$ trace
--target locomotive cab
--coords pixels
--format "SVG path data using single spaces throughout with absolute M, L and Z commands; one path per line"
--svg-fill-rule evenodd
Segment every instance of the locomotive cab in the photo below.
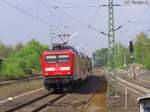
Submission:
M 70 52 L 56 52 L 58 53 L 54 52 L 50 52 L 52 53 L 47 53 L 43 55 L 43 64 L 44 62 L 43 67 L 43 75 L 45 76 L 49 75 L 54 76 L 64 76 L 72 74 L 72 69 L 71 71 L 72 64 L 72 60 L 71 62 L 72 55 L 68 53 Z
M 60 51 L 54 52 L 56 51 L 50 52 L 46 52 L 43 54 L 42 63 L 43 61 L 42 67 L 43 69 L 44 83 L 47 89 L 51 88 L 56 89 L 60 89 L 62 88 L 72 80 L 73 68 L 72 69 L 73 64 L 72 60 L 73 56 L 72 51 L 67 51 L 63 50 L 65 51 Z
M 68 49 L 68 47 L 58 44 L 55 44 L 50 51 L 45 51 L 42 55 L 42 68 L 44 79 L 44 84 L 46 88 L 47 89 L 51 89 L 51 88 L 55 90 L 56 89 L 61 89 L 68 86 L 65 85 L 71 84 L 70 83 L 73 79 L 73 64 L 74 52 L 70 49 Z

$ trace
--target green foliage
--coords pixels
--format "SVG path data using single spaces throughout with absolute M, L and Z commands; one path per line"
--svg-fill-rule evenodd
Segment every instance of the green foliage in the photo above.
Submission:
M 94 65 L 96 67 L 103 67 L 107 65 L 107 56 L 108 52 L 107 48 L 101 48 L 103 49 L 96 50 L 95 54 L 96 52 L 96 55 Z
M 4 74 L 1 76 L 11 77 L 15 77 L 24 76 L 26 73 L 26 71 L 31 70 L 35 73 L 36 72 L 40 72 L 41 68 L 41 56 L 42 52 L 48 48 L 48 46 L 40 44 L 39 42 L 33 39 L 30 41 L 24 46 L 21 44 L 20 44 L 15 47 L 15 51 L 17 51 L 6 59 L 5 60 L 2 65 L 1 70 L 1 74 Z M 17 47 L 19 46 L 23 46 L 21 48 Z
M 2 58 L 6 58 L 10 56 L 12 54 L 13 54 L 14 51 L 12 47 L 11 46 L 7 46 L 3 44 L 0 42 L 0 57 Z
M 21 42 L 17 42 L 19 43 L 16 43 L 15 48 L 14 47 L 15 52 L 16 52 L 22 49 L 24 46 Z
M 115 67 L 118 68 L 123 68 L 128 62 L 128 56 L 129 52 L 128 54 L 128 49 L 120 43 L 117 43 L 115 47 L 115 63 L 116 61 L 115 65 L 116 63 Z M 113 60 L 109 60 L 111 62 L 108 62 L 108 50 L 107 48 L 101 48 L 103 49 L 96 50 L 96 56 L 94 64 L 96 67 L 105 67 L 103 66 L 107 67 L 106 66 L 108 67 L 108 63 L 109 63 L 111 64 Z
M 150 40 L 146 34 L 142 32 L 143 33 L 141 33 L 138 35 L 137 36 L 134 44 L 135 52 L 134 51 L 135 61 L 138 63 L 144 65 L 144 66 L 146 69 L 150 69 Z
M 115 67 L 117 68 L 121 68 L 125 67 L 128 63 L 127 59 L 128 61 L 128 56 L 129 52 L 128 54 L 128 49 L 120 43 L 117 43 L 115 48 L 116 52 L 115 51 L 116 57 L 116 62 L 115 60 L 116 64 Z
M 24 76 L 25 73 L 24 72 L 21 66 L 20 67 L 21 63 L 21 60 L 18 60 L 17 58 L 17 60 L 9 58 L 9 59 L 6 60 L 1 69 L 1 73 L 0 76 L 3 77 L 19 77 Z
M 150 40 L 147 35 L 143 32 L 140 33 L 140 34 L 136 36 L 136 39 L 133 46 L 134 46 L 134 59 L 135 63 L 142 64 L 146 69 L 150 69 Z M 124 46 L 120 43 L 117 43 L 115 47 L 115 65 L 116 69 L 118 68 L 122 68 L 131 63 L 131 58 L 130 60 L 131 53 L 129 53 L 129 48 Z M 108 50 L 107 50 L 103 48 L 102 49 L 96 50 L 96 55 L 95 64 L 98 68 L 99 67 L 106 65 L 108 62 L 107 58 L 105 57 L 109 56 L 106 54 L 108 54 Z M 109 63 L 112 63 L 112 60 L 109 60 Z

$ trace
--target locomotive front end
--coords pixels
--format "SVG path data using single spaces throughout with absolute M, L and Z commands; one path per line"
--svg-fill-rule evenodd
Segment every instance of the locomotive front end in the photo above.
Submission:
M 58 89 L 58 88 L 60 89 L 64 87 L 68 84 L 69 84 L 72 79 L 73 69 L 73 53 L 70 51 L 59 51 L 55 52 L 44 52 L 42 56 L 42 67 L 44 82 L 44 86 L 45 84 L 46 89 Z

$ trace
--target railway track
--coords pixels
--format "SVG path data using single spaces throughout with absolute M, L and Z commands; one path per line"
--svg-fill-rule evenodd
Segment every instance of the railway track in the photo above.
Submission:
M 37 76 L 39 77 L 30 77 L 21 79 L 13 80 L 8 80 L 2 81 L 1 79 L 0 83 L 0 87 L 5 86 L 6 86 L 17 83 L 29 81 L 31 80 L 42 79 L 42 76 Z
M 137 79 L 139 80 L 150 84 L 150 80 L 141 79 Z
M 62 98 L 68 95 L 68 93 L 63 93 L 65 94 L 60 95 L 55 98 L 54 98 L 50 101 L 47 103 L 45 103 L 37 108 L 36 108 L 30 112 L 38 112 L 45 108 L 49 105 L 51 105 Z
M 150 93 L 150 89 L 146 87 L 143 86 L 143 85 L 132 82 L 128 80 L 123 79 L 118 76 L 113 74 L 114 73 L 110 73 L 110 75 L 111 79 L 116 80 L 114 81 L 118 81 L 116 82 L 124 86 L 125 86 L 129 89 L 141 95 L 141 96 L 145 96 L 145 95 Z
M 4 112 L 24 112 L 28 111 L 29 112 L 37 112 L 45 108 L 49 105 L 53 103 L 66 96 L 67 94 L 68 96 L 68 93 L 58 94 L 54 94 L 54 92 L 50 91 L 52 92 L 43 95 L 39 97 L 28 101 L 19 105 L 17 105 L 8 109 L 3 111 Z
M 48 93 L 44 88 L 41 88 L 37 90 L 35 90 L 31 92 L 25 93 L 15 96 L 11 97 L 13 99 L 9 101 L 7 96 L 6 99 L 2 99 L 2 101 L 0 101 L 0 111 L 3 112 L 36 112 L 40 111 L 45 112 L 48 110 L 52 111 L 53 112 L 53 110 L 58 110 L 61 108 L 63 108 L 62 112 L 69 109 L 70 111 L 73 110 L 79 109 L 80 107 L 88 103 L 90 98 L 92 97 L 92 93 L 93 93 L 97 90 L 98 86 L 96 88 L 95 84 L 98 85 L 100 84 L 100 81 L 103 81 L 101 77 L 95 76 L 93 76 L 90 80 L 86 80 L 89 82 L 84 84 L 84 86 L 81 82 L 81 86 L 76 85 L 78 86 L 74 88 L 72 92 L 70 89 L 71 93 L 68 93 L 56 94 L 53 92 Z M 8 98 L 10 99 L 10 97 Z
M 142 78 L 143 77 L 136 76 L 136 78 L 134 79 L 127 75 L 129 73 L 127 72 L 122 74 L 120 73 L 118 74 L 117 72 L 115 75 L 123 79 L 136 84 L 142 86 L 146 88 L 149 88 L 150 90 L 150 85 L 149 87 L 150 83 L 150 80 Z
M 16 111 L 26 106 L 31 104 L 44 98 L 50 95 L 52 93 L 49 93 L 45 94 L 37 98 L 31 100 L 27 102 L 21 104 L 8 109 L 3 112 L 11 112 Z

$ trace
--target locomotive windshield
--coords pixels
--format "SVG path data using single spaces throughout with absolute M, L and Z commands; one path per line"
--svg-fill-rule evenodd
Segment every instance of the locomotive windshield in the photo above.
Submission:
M 69 62 L 69 55 L 58 55 L 58 62 Z
M 69 62 L 69 55 L 63 55 L 65 54 L 61 55 L 49 55 L 45 57 L 45 61 L 46 63 L 50 63 L 63 62 Z
M 47 63 L 56 63 L 57 61 L 57 56 L 55 55 L 49 55 L 45 57 L 46 64 Z

